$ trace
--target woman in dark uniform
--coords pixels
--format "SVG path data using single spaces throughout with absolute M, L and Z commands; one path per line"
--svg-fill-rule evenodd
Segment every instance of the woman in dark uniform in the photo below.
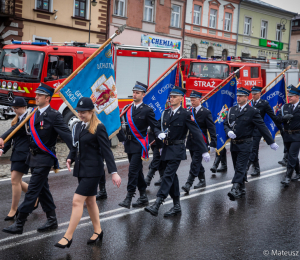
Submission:
M 14 219 L 18 212 L 17 210 L 22 191 L 26 193 L 28 189 L 28 184 L 22 181 L 23 174 L 28 174 L 29 166 L 25 164 L 26 159 L 29 152 L 29 140 L 30 133 L 26 123 L 13 137 L 13 138 L 6 142 L 3 150 L 0 149 L 0 156 L 6 153 L 13 145 L 11 159 L 11 172 L 12 194 L 12 202 L 10 212 L 4 220 L 6 221 Z M 10 105 L 15 111 L 16 115 L 11 124 L 11 128 L 2 135 L 0 139 L 5 139 L 18 125 L 22 121 L 26 118 L 27 114 L 27 105 L 25 99 L 20 97 L 16 97 Z M 36 203 L 35 209 L 38 207 Z
M 90 98 L 83 97 L 79 101 L 76 108 L 79 117 L 82 122 L 76 124 L 73 129 L 72 133 L 73 137 L 73 144 L 74 148 L 70 153 L 67 160 L 67 166 L 70 172 L 71 171 L 70 166 L 73 161 L 75 161 L 73 176 L 78 177 L 79 184 L 75 192 L 73 199 L 72 213 L 69 226 L 64 236 L 55 246 L 61 248 L 69 247 L 71 246 L 73 234 L 82 216 L 84 203 L 85 201 L 94 229 L 94 233 L 91 238 L 87 241 L 87 244 L 92 244 L 102 239 L 103 235 L 100 224 L 99 211 L 96 201 L 97 187 L 101 177 L 104 173 L 103 159 L 105 159 L 108 171 L 112 176 L 113 183 L 119 187 L 121 183 L 121 179 L 117 172 L 113 154 L 111 150 L 108 135 L 105 127 L 98 119 L 95 114 L 94 105 Z

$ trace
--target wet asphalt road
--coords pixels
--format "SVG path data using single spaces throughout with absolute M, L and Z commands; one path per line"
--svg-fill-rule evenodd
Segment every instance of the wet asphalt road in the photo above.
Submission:
M 49 179 L 50 186 L 57 208 L 59 227 L 56 231 L 47 233 L 36 233 L 36 228 L 45 222 L 46 218 L 40 207 L 29 216 L 22 235 L 10 235 L 0 231 L 0 259 L 131 259 L 268 259 L 293 258 L 287 254 L 299 254 L 300 248 L 300 225 L 299 194 L 300 182 L 292 183 L 289 188 L 283 188 L 280 183 L 285 170 L 277 162 L 283 157 L 283 147 L 281 137 L 276 139 L 281 148 L 276 152 L 270 149 L 265 143 L 261 141 L 260 158 L 262 174 L 260 178 L 250 178 L 246 185 L 247 193 L 245 198 L 235 202 L 228 200 L 227 193 L 230 189 L 233 175 L 232 164 L 229 149 L 227 149 L 228 163 L 229 168 L 227 174 L 218 173 L 213 178 L 209 169 L 213 162 L 205 163 L 207 187 L 199 190 L 192 190 L 188 196 L 182 193 L 181 201 L 182 215 L 169 219 L 163 219 L 163 213 L 173 206 L 170 197 L 160 209 L 159 217 L 153 217 L 142 209 L 133 209 L 129 210 L 118 207 L 118 203 L 123 200 L 126 194 L 127 173 L 128 163 L 124 160 L 117 163 L 118 171 L 122 178 L 122 186 L 118 189 L 112 185 L 111 177 L 107 175 L 107 183 L 108 199 L 96 202 L 99 204 L 101 225 L 104 232 L 103 241 L 93 246 L 86 245 L 86 241 L 93 234 L 93 230 L 86 207 L 81 221 L 74 235 L 72 246 L 68 249 L 58 249 L 53 246 L 63 235 L 67 227 L 71 212 L 72 198 L 77 185 L 77 179 L 64 170 L 58 174 L 51 173 Z M 11 186 L 9 181 L 0 181 L 1 210 L 0 215 L 0 229 L 13 223 L 3 221 L 10 208 L 11 198 Z M 190 159 L 182 162 L 179 169 L 180 185 L 184 184 L 188 175 Z M 152 184 L 147 192 L 150 200 L 154 200 L 158 188 Z M 146 175 L 148 163 L 144 163 L 144 172 Z M 154 180 L 159 179 L 157 173 Z M 25 181 L 30 180 L 26 176 Z

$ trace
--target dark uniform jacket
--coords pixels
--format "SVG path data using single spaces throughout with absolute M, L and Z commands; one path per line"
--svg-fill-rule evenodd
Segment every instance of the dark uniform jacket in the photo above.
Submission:
M 58 134 L 62 140 L 66 143 L 69 149 L 72 149 L 72 139 L 71 132 L 66 124 L 63 119 L 62 115 L 58 111 L 53 109 L 49 106 L 39 117 L 36 117 L 34 125 L 39 136 L 44 145 L 49 149 L 55 154 L 55 147 L 57 140 Z M 26 162 L 30 167 L 40 167 L 44 166 L 47 167 L 51 167 L 54 165 L 55 161 L 54 157 L 38 148 L 33 139 L 31 137 L 30 146 L 30 152 Z M 43 120 L 43 126 L 39 125 Z
M 73 176 L 78 177 L 100 177 L 104 172 L 104 168 L 103 159 L 105 159 L 109 174 L 117 171 L 113 154 L 110 148 L 110 144 L 107 132 L 105 126 L 102 124 L 98 124 L 97 129 L 95 134 L 91 134 L 87 129 L 81 130 L 82 126 L 82 122 L 76 124 L 75 129 L 75 133 L 73 143 L 74 145 L 79 140 L 79 151 L 78 149 L 78 145 L 71 150 L 68 158 L 75 162 L 73 173 Z
M 135 125 L 140 132 L 143 137 L 146 137 L 147 133 L 148 126 L 150 126 L 153 130 L 156 137 L 158 136 L 160 132 L 158 123 L 156 119 L 155 120 L 155 115 L 152 108 L 146 104 L 142 103 L 132 114 L 133 121 Z M 129 124 L 126 124 L 126 140 L 124 144 L 126 154 L 127 153 L 141 153 L 142 151 L 142 147 L 140 143 L 136 139 L 133 135 L 128 125 Z M 126 122 L 127 123 L 127 122 L 126 113 L 124 117 Z M 129 114 L 131 108 L 128 111 Z M 125 106 L 124 109 L 126 108 Z
M 192 113 L 188 110 L 180 107 L 170 121 L 171 112 L 172 112 L 171 108 L 164 111 L 163 118 L 158 122 L 163 124 L 163 130 L 169 129 L 168 135 L 164 142 L 161 158 L 163 161 L 172 160 L 186 160 L 187 156 L 186 155 L 186 148 L 185 143 L 176 144 L 172 145 L 166 145 L 170 142 L 177 140 L 185 140 L 188 129 L 192 133 L 195 149 L 199 150 L 202 154 L 208 152 L 207 147 L 205 143 L 201 133 L 195 122 L 191 120 Z
M 149 140 L 149 146 L 155 139 L 155 142 L 151 145 L 154 147 L 158 147 L 159 149 L 163 147 L 163 141 L 158 138 L 155 137 L 154 131 L 150 128 L 149 132 L 148 130 Z
M 251 105 L 256 108 L 260 111 L 260 114 L 263 120 L 264 120 L 266 114 L 270 116 L 270 117 L 273 121 L 279 130 L 283 129 L 282 128 L 279 122 L 270 105 L 268 101 L 260 99 L 256 105 Z M 262 136 L 257 127 L 255 127 L 254 131 L 253 136 L 261 137 Z
M 300 142 L 300 104 L 299 102 L 298 105 L 293 111 L 293 105 L 291 104 L 285 104 L 277 117 L 280 123 L 283 123 L 284 127 L 283 138 L 284 142 L 296 142 L 294 141 Z M 283 121 L 283 118 L 282 113 L 283 111 L 283 115 L 291 114 L 294 116 L 288 121 Z M 299 130 L 299 131 L 295 131 L 295 130 Z
M 195 119 L 196 120 L 198 125 L 202 131 L 208 143 L 208 140 L 209 142 L 207 131 L 208 131 L 210 135 L 211 141 L 209 145 L 212 147 L 216 148 L 217 146 L 217 140 L 216 129 L 215 125 L 213 121 L 212 115 L 209 109 L 202 107 L 201 107 L 196 114 L 194 111 Z M 193 150 L 196 148 L 194 144 L 194 140 L 193 136 L 191 132 L 190 131 L 188 137 L 187 141 L 186 146 L 189 150 Z
M 27 129 L 28 123 L 27 123 L 7 142 L 5 144 L 3 151 L 5 153 L 13 146 L 12 150 L 12 154 L 10 160 L 13 161 L 26 161 L 27 157 L 28 157 L 29 149 L 30 138 L 28 134 L 27 135 L 27 131 L 30 132 L 30 131 L 31 130 Z M 3 140 L 21 123 L 19 122 L 13 126 L 1 136 Z M 27 116 L 27 112 L 23 117 L 21 121 L 22 122 Z
M 233 131 L 237 137 L 231 141 L 231 151 L 236 151 L 251 152 L 252 148 L 252 140 L 242 143 L 234 143 L 238 140 L 243 140 L 252 138 L 255 127 L 256 127 L 269 145 L 275 142 L 274 141 L 260 114 L 258 109 L 254 108 L 247 104 L 240 113 L 239 106 L 235 106 L 230 108 L 228 115 L 224 122 L 224 129 L 227 135 L 229 131 Z

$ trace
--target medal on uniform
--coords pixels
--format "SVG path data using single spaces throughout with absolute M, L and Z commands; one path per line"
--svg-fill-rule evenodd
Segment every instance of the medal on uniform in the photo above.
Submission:
M 44 122 L 42 120 L 40 123 L 40 129 L 43 129 Z

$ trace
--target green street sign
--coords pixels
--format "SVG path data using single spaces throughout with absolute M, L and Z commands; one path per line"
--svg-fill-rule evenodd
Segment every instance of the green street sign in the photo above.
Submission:
M 283 43 L 280 42 L 280 43 L 276 41 L 272 41 L 265 39 L 260 39 L 259 42 L 259 46 L 265 47 L 282 50 L 283 48 Z

